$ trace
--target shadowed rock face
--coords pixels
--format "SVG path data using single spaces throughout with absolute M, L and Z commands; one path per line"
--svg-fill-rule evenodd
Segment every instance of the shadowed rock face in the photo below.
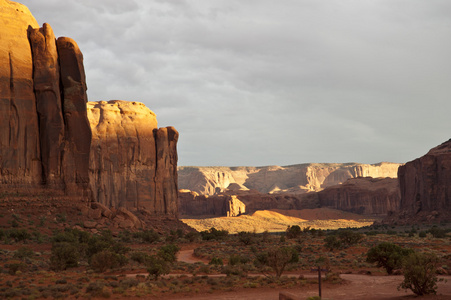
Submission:
M 406 218 L 415 218 L 416 215 L 422 215 L 426 217 L 430 220 L 440 217 L 440 215 L 448 215 L 448 220 L 451 215 L 451 140 L 446 142 L 430 150 L 426 155 L 407 163 L 403 166 L 399 168 L 398 174 L 401 194 L 401 208 Z
M 318 196 L 321 207 L 327 207 L 351 212 L 360 214 L 379 215 L 385 215 L 399 210 L 400 200 L 398 181 L 396 178 L 380 178 L 362 177 L 348 180 L 342 184 L 326 188 L 325 190 L 318 192 Z
M 97 201 L 110 207 L 137 210 L 154 215 L 177 215 L 177 156 L 176 147 L 178 132 L 172 127 L 158 129 L 155 115 L 141 103 L 121 101 L 90 103 L 87 110 L 86 84 L 82 53 L 73 39 L 62 37 L 56 40 L 51 26 L 45 23 L 41 29 L 26 7 L 10 1 L 0 0 L 0 64 L 5 67 L 0 68 L 0 188 L 7 189 L 12 187 L 25 190 L 43 189 L 63 191 L 65 195 Z

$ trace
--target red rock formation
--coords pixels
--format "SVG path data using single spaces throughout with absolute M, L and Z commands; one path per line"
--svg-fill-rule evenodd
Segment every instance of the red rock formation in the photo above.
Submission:
M 26 7 L 20 4 L 4 0 L 0 0 L 0 67 L 0 114 L 0 184 L 23 186 L 37 185 L 41 183 L 41 169 L 38 120 L 36 110 L 36 100 L 33 88 L 33 68 L 31 50 L 27 35 L 27 26 L 38 27 L 37 22 Z
M 84 190 L 89 182 L 89 160 L 91 141 L 92 137 L 90 125 L 87 116 L 87 111 L 86 107 L 87 103 L 86 84 L 83 62 L 83 56 L 76 42 L 69 38 L 61 37 L 57 41 L 57 46 L 60 63 L 60 75 L 62 87 L 63 103 L 63 112 L 65 123 L 65 142 L 63 162 L 64 169 L 63 171 L 66 184 L 66 188 L 71 188 L 71 193 L 74 193 L 77 186 L 82 186 Z
M 176 145 L 178 138 L 178 132 L 172 127 L 158 129 L 155 114 L 141 103 L 116 100 L 106 102 L 88 102 L 88 117 L 92 130 L 92 138 L 90 168 L 90 181 L 94 200 L 99 202 L 109 207 L 125 207 L 130 210 L 139 209 L 146 210 L 154 214 L 160 214 L 177 215 L 177 158 Z
M 319 203 L 321 207 L 327 207 L 351 212 L 360 214 L 375 215 L 385 215 L 399 210 L 400 198 L 397 178 L 380 178 L 362 177 L 350 179 L 340 185 L 329 187 L 318 193 Z
M 51 27 L 45 23 L 41 29 L 25 6 L 5 0 L 0 0 L 0 64 L 7 67 L 0 69 L 0 190 L 7 190 L 11 188 L 26 189 L 27 193 L 38 190 L 61 191 L 70 199 L 79 201 L 84 208 L 86 197 L 115 209 L 114 218 L 124 218 L 124 227 L 140 225 L 126 212 L 141 210 L 143 215 L 164 215 L 174 217 L 177 213 L 177 156 L 176 147 L 178 132 L 172 127 L 158 129 L 155 114 L 139 102 L 113 101 L 90 104 L 88 121 L 86 85 L 82 54 L 74 41 L 64 37 L 56 40 Z M 98 209 L 92 208 L 94 215 Z
M 34 87 L 36 98 L 36 104 L 39 121 L 39 134 L 41 153 L 41 157 L 45 183 L 51 185 L 56 184 L 60 186 L 62 178 L 61 168 L 62 160 L 62 153 L 64 145 L 65 128 L 62 112 L 58 55 L 55 38 L 53 31 L 48 24 L 44 24 L 42 28 L 36 29 L 29 27 L 28 32 L 33 55 L 33 73 Z
M 430 150 L 426 155 L 407 163 L 403 166 L 399 168 L 398 174 L 401 194 L 401 218 L 413 220 L 417 219 L 429 221 L 440 220 L 451 220 L 451 140 L 450 140 Z

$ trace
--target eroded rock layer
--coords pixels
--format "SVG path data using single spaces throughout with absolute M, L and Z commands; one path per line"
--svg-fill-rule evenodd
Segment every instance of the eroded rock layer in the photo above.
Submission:
M 363 177 L 397 177 L 397 170 L 400 164 L 383 162 L 383 163 L 369 165 L 353 163 L 343 164 L 303 164 L 287 166 L 249 167 L 179 167 L 179 185 L 181 189 L 187 189 L 205 195 L 212 195 L 226 190 L 231 185 L 239 186 L 246 189 L 254 189 L 261 193 L 289 193 L 296 194 L 314 191 L 319 191 L 327 187 L 339 184 L 350 178 Z
M 143 209 L 155 214 L 177 215 L 177 158 L 176 145 L 178 138 L 178 132 L 172 127 L 158 129 L 155 114 L 142 103 L 114 100 L 88 103 L 88 116 L 92 132 L 91 156 L 90 161 L 90 181 L 94 200 L 99 202 L 109 207 L 125 207 L 129 209 Z
M 318 192 L 319 203 L 321 207 L 327 207 L 351 212 L 360 214 L 371 215 L 386 215 L 394 212 L 399 209 L 400 201 L 398 182 L 397 178 L 380 178 L 363 177 L 350 179 L 342 184 L 326 188 L 325 190 Z

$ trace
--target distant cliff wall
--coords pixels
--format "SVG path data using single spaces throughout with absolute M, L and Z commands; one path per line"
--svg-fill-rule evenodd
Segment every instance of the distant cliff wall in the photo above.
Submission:
M 288 193 L 297 194 L 312 191 L 319 191 L 327 187 L 339 184 L 350 178 L 363 177 L 389 177 L 396 178 L 398 168 L 401 164 L 386 162 L 372 165 L 352 163 L 344 164 L 304 164 L 288 166 L 248 167 L 180 167 L 178 172 L 179 176 L 179 187 L 182 189 L 187 189 L 201 194 L 210 195 L 224 191 L 232 184 L 237 184 L 248 189 L 254 189 L 261 193 Z
M 327 207 L 351 212 L 360 214 L 379 215 L 386 215 L 394 212 L 398 210 L 400 205 L 400 196 L 398 182 L 397 178 L 380 178 L 363 177 L 350 179 L 342 184 L 326 188 L 325 190 L 318 192 L 319 203 L 321 207 Z

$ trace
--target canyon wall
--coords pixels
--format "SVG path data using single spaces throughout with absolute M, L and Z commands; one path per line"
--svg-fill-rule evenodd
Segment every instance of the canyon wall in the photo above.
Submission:
M 140 210 L 152 215 L 177 215 L 177 148 L 178 132 L 172 127 L 158 128 L 155 114 L 139 102 L 115 101 L 87 102 L 87 88 L 83 63 L 83 55 L 74 40 L 65 37 L 55 38 L 52 28 L 46 23 L 40 28 L 28 9 L 23 5 L 5 0 L 0 0 L 0 64 L 4 66 L 0 70 L 0 189 L 21 189 L 30 193 L 37 189 L 43 189 L 63 191 L 66 196 L 80 197 L 113 208 L 125 208 L 129 210 Z
M 360 214 L 371 215 L 386 215 L 394 212 L 398 210 L 400 205 L 400 197 L 398 181 L 396 178 L 381 178 L 362 177 L 358 178 L 349 179 L 342 184 L 326 188 L 323 191 L 317 192 L 320 207 L 327 207 L 342 210 Z
M 451 140 L 431 149 L 426 155 L 407 163 L 399 169 L 398 175 L 399 179 L 401 197 L 400 212 L 395 218 L 409 222 L 413 220 L 423 221 L 446 220 L 451 220 Z
M 346 181 L 347 179 L 359 177 L 397 177 L 397 171 L 400 164 L 383 162 L 378 164 L 359 164 L 355 163 L 339 164 L 302 164 L 289 166 L 247 167 L 180 167 L 178 172 L 179 176 L 179 188 L 186 189 L 205 195 L 212 195 L 227 190 L 231 184 L 236 184 L 241 187 L 247 189 L 253 189 L 261 193 L 286 193 L 299 194 L 314 191 L 319 191 L 327 187 L 336 185 Z
M 89 176 L 94 200 L 110 207 L 125 207 L 129 209 L 137 209 L 146 210 L 154 214 L 177 214 L 177 158 L 176 145 L 178 138 L 178 132 L 172 127 L 158 129 L 156 115 L 142 103 L 114 100 L 88 103 L 88 116 L 92 131 L 92 138 Z

